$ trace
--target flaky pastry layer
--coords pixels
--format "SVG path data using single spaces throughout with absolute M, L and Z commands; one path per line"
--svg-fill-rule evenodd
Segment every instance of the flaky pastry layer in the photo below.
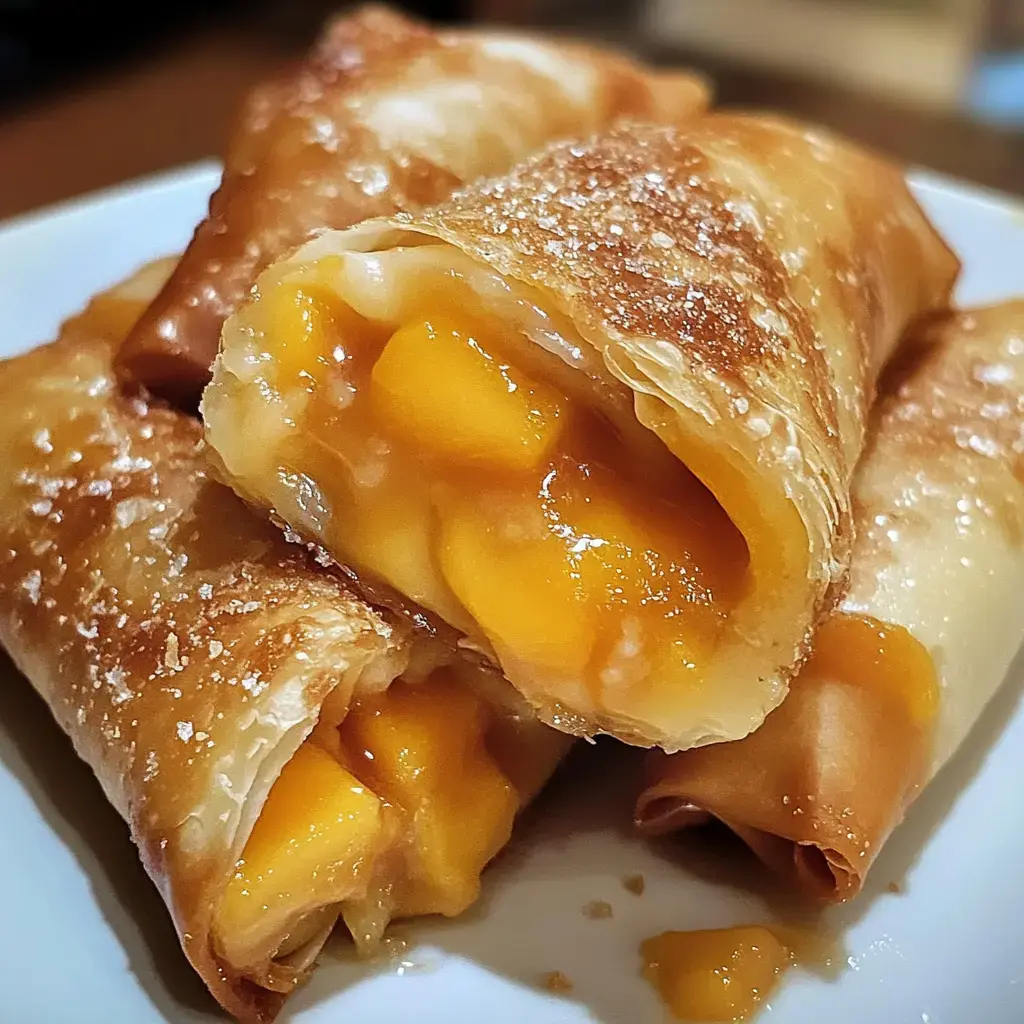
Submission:
M 789 675 L 846 582 L 852 533 L 850 486 L 879 372 L 909 322 L 947 301 L 959 265 L 915 203 L 898 169 L 826 133 L 776 118 L 712 114 L 677 129 L 633 124 L 584 141 L 560 144 L 430 210 L 324 234 L 265 272 L 249 305 L 227 323 L 214 379 L 203 401 L 208 438 L 232 487 L 369 576 L 377 576 L 459 628 L 486 651 L 547 720 L 577 733 L 609 732 L 629 742 L 680 749 L 747 735 L 784 696 Z M 423 533 L 442 540 L 408 541 L 424 566 L 414 580 L 379 544 L 356 549 L 345 511 L 396 484 L 410 503 L 421 481 L 427 481 Z M 547 529 L 566 541 L 564 573 L 522 544 Z M 514 490 L 542 497 L 534 519 L 504 516 Z M 483 401 L 488 362 L 506 376 L 504 392 Z M 513 602 L 541 611 L 531 634 L 508 610 Z M 682 625 L 669 642 L 648 619 L 658 612 Z M 581 482 L 556 495 L 562 458 Z M 587 617 L 602 586 L 607 595 L 591 629 Z M 671 666 L 658 660 L 670 644 L 681 651 Z M 503 445 L 500 431 L 521 431 Z M 483 551 L 475 572 L 466 560 Z
M 1024 303 L 1018 302 L 950 315 L 925 329 L 892 374 L 891 391 L 874 410 L 869 439 L 853 492 L 856 532 L 850 589 L 831 620 L 817 633 L 814 656 L 793 682 L 788 698 L 755 734 L 741 741 L 650 760 L 648 786 L 638 803 L 638 822 L 649 832 L 665 832 L 717 817 L 736 831 L 764 860 L 806 893 L 832 900 L 856 895 L 878 853 L 912 801 L 957 750 L 1002 682 L 1024 631 L 1024 612 L 1019 597 L 1024 581 L 1024 488 L 1020 470 L 1024 445 Z

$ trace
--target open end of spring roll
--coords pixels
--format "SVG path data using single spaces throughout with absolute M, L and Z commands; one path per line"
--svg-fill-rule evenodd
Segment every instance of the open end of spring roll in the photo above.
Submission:
M 911 318 L 946 301 L 958 264 L 922 215 L 896 169 L 818 132 L 778 120 L 712 115 L 679 129 L 634 125 L 585 142 L 555 146 L 503 178 L 468 189 L 433 211 L 325 234 L 265 272 L 248 305 L 226 324 L 222 352 L 203 406 L 208 438 L 232 487 L 341 559 L 451 623 L 491 656 L 547 721 L 574 733 L 610 732 L 629 742 L 675 749 L 747 735 L 783 697 L 786 677 L 849 563 L 850 482 L 878 369 Z
M 813 653 L 782 704 L 756 733 L 744 740 L 670 756 L 650 756 L 648 786 L 637 805 L 639 827 L 658 834 L 717 818 L 734 830 L 754 851 L 807 895 L 841 900 L 857 893 L 876 855 L 912 800 L 958 747 L 1001 682 L 1024 631 L 1024 486 L 1020 469 L 1024 426 L 1024 301 L 951 316 L 923 333 L 924 352 L 899 387 L 879 404 L 854 489 L 857 534 L 848 595 L 815 637 Z
M 694 75 L 656 73 L 613 54 L 565 42 L 544 41 L 500 33 L 438 31 L 385 8 L 370 6 L 333 22 L 307 60 L 290 75 L 256 90 L 246 105 L 228 151 L 223 180 L 177 269 L 130 335 L 118 359 L 121 370 L 157 393 L 193 407 L 208 380 L 224 318 L 245 298 L 259 271 L 280 255 L 328 227 L 343 228 L 368 217 L 418 209 L 446 198 L 458 185 L 483 175 L 501 173 L 547 141 L 597 130 L 619 117 L 644 117 L 671 122 L 686 119 L 706 106 L 706 88 Z
M 304 976 L 340 914 L 362 948 L 371 948 L 392 916 L 461 912 L 476 898 L 481 869 L 507 841 L 516 811 L 538 790 L 565 750 L 565 738 L 532 719 L 521 698 L 488 667 L 452 653 L 438 638 L 382 616 L 205 474 L 200 424 L 141 396 L 119 393 L 110 367 L 114 347 L 170 267 L 151 267 L 68 323 L 59 342 L 0 365 L 0 641 L 47 703 L 128 824 L 146 867 L 167 902 L 189 959 L 222 1005 L 242 1020 L 270 1020 L 287 992 Z

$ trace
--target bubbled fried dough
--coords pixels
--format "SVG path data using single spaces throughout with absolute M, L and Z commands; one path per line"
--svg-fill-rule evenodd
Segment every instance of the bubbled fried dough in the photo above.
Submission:
M 681 73 L 657 74 L 616 55 L 574 44 L 477 31 L 439 31 L 383 7 L 371 6 L 333 21 L 307 59 L 291 74 L 254 90 L 244 109 L 227 153 L 223 180 L 173 276 L 131 334 L 118 358 L 120 371 L 159 394 L 193 408 L 208 378 L 222 323 L 246 295 L 261 270 L 280 255 L 324 229 L 345 227 L 369 217 L 422 208 L 446 198 L 457 187 L 481 175 L 499 173 L 551 139 L 584 134 L 625 116 L 682 121 L 706 106 L 706 90 L 698 78 Z

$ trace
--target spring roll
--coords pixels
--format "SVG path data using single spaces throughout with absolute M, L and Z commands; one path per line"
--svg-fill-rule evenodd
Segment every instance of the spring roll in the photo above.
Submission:
M 659 834 L 717 818 L 736 832 L 766 862 L 805 894 L 838 901 L 857 894 L 876 855 L 914 798 L 957 749 L 1000 684 L 1024 634 L 1024 477 L 1021 473 L 1024 430 L 1024 301 L 954 315 L 925 332 L 926 354 L 914 363 L 900 386 L 879 403 L 854 491 L 856 538 L 849 593 L 815 638 L 812 655 L 794 682 L 786 700 L 754 735 L 740 741 L 669 756 L 650 755 L 648 784 L 636 808 L 641 829 Z
M 673 121 L 688 117 L 706 105 L 706 89 L 698 78 L 684 74 L 654 74 L 619 56 L 578 45 L 475 31 L 438 31 L 382 7 L 366 7 L 331 24 L 307 61 L 288 77 L 257 89 L 248 101 L 228 151 L 222 184 L 211 200 L 210 210 L 165 288 L 132 332 L 120 357 L 120 370 L 161 394 L 194 408 L 216 353 L 222 322 L 247 294 L 256 277 L 272 260 L 327 227 L 343 228 L 369 217 L 420 208 L 446 198 L 458 185 L 483 175 L 501 173 L 548 140 L 589 133 L 621 116 Z
M 113 349 L 170 269 L 154 267 L 97 300 L 50 345 L 0 365 L 0 639 L 47 704 L 128 824 L 149 874 L 165 898 L 189 960 L 222 1006 L 242 1021 L 270 1021 L 286 995 L 305 974 L 340 915 L 361 947 L 371 948 L 391 916 L 461 912 L 477 897 L 481 869 L 507 841 L 515 813 L 552 772 L 566 739 L 533 720 L 512 687 L 441 640 L 382 615 L 205 473 L 199 422 L 135 394 L 119 394 L 111 371 Z
M 907 190 L 899 170 L 842 141 L 785 120 L 714 114 L 681 128 L 634 125 L 548 149 L 504 177 L 471 187 L 435 209 L 324 234 L 263 273 L 249 304 L 225 324 L 222 353 L 203 401 L 207 433 L 225 479 L 242 495 L 371 580 L 379 580 L 466 634 L 467 643 L 489 654 L 545 720 L 570 733 L 609 732 L 630 743 L 678 749 L 747 735 L 780 700 L 813 626 L 831 609 L 850 560 L 850 474 L 859 455 L 878 371 L 908 321 L 947 300 L 958 266 Z

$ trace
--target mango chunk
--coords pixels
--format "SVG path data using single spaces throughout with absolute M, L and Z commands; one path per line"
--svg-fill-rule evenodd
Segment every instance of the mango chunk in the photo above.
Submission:
M 488 711 L 478 696 L 436 672 L 427 683 L 416 686 L 396 682 L 378 705 L 355 708 L 340 726 L 343 743 L 360 767 L 360 774 L 371 780 L 378 793 L 402 808 L 408 826 L 407 876 L 399 886 L 396 915 L 434 914 L 457 915 L 478 897 L 480 871 L 507 842 L 518 806 L 518 795 L 507 777 L 498 769 L 483 743 Z
M 217 908 L 215 928 L 219 941 L 236 967 L 247 959 L 244 949 L 261 949 L 264 939 L 288 928 L 302 912 L 336 902 L 360 890 L 377 845 L 381 827 L 381 804 L 377 797 L 321 748 L 307 742 L 293 755 L 274 784 L 246 844 L 234 874 Z
M 622 713 L 653 714 L 669 695 L 678 700 L 689 700 L 701 678 L 699 670 L 713 651 L 729 608 L 726 593 L 734 574 L 742 570 L 743 560 L 711 549 L 715 539 L 706 536 L 710 523 L 697 531 L 677 509 L 649 500 L 642 509 L 619 480 L 599 467 L 575 466 L 563 460 L 557 473 L 548 477 L 547 514 L 576 556 L 580 584 L 599 608 L 599 625 L 590 665 L 590 688 L 599 702 Z
M 286 281 L 269 289 L 262 297 L 259 308 L 264 334 L 263 343 L 265 350 L 273 357 L 275 378 L 279 386 L 314 385 L 320 382 L 327 367 L 345 358 L 343 324 L 352 317 L 344 316 L 343 304 L 329 290 L 318 284 L 305 281 Z
M 562 538 L 553 533 L 543 521 L 535 525 L 529 507 L 522 510 L 526 525 L 520 523 L 514 511 L 506 516 L 493 507 L 478 511 L 453 506 L 442 513 L 438 559 L 448 584 L 488 638 L 527 664 L 576 675 L 583 671 L 590 657 L 598 613 L 580 579 L 576 555 Z
M 756 925 L 731 928 L 697 931 L 670 931 L 647 940 L 641 946 L 646 975 L 656 987 L 671 1012 L 680 1020 L 714 1022 L 744 1020 L 768 997 L 791 960 L 788 950 L 768 928 Z
M 679 531 L 672 532 L 672 509 L 635 508 L 629 493 L 607 471 L 559 459 L 530 496 L 489 496 L 469 508 L 452 500 L 441 504 L 438 562 L 452 590 L 499 651 L 535 668 L 586 677 L 597 699 L 617 703 L 609 689 L 627 701 L 637 699 L 637 683 L 652 697 L 696 683 L 695 668 L 713 649 L 730 606 L 720 596 L 734 573 L 742 572 L 744 561 L 703 551 L 709 543 L 682 518 Z
M 932 726 L 939 708 L 940 694 L 935 664 L 927 649 L 903 627 L 884 623 L 869 617 L 853 615 L 835 615 L 821 626 L 815 637 L 812 655 L 803 671 L 803 678 L 829 678 L 869 688 L 901 705 L 917 725 L 926 728 Z
M 333 474 L 321 472 L 319 478 L 328 481 L 326 493 L 339 496 L 331 502 L 336 511 L 329 526 L 328 543 L 331 550 L 342 552 L 349 563 L 371 572 L 419 604 L 434 612 L 459 629 L 469 630 L 472 623 L 446 584 L 434 556 L 435 515 L 425 491 L 409 487 L 405 479 L 389 481 L 376 488 L 373 502 L 359 502 L 340 483 L 344 479 L 339 472 Z
M 715 522 L 691 521 L 685 511 L 648 498 L 641 504 L 615 476 L 599 466 L 577 465 L 562 459 L 556 472 L 548 477 L 545 499 L 547 517 L 561 526 L 561 533 L 579 554 L 581 576 L 589 588 L 600 590 L 606 604 L 645 610 L 645 616 L 672 617 L 685 608 L 686 626 L 678 622 L 679 629 L 688 628 L 695 614 L 699 631 L 701 609 L 711 610 L 720 600 L 731 576 L 745 565 L 742 557 L 732 558 L 733 552 L 716 550 Z
M 564 419 L 562 400 L 552 389 L 532 380 L 494 355 L 472 331 L 440 319 L 409 324 L 392 335 L 372 370 L 372 391 L 379 414 L 387 419 L 406 439 L 449 461 L 474 463 L 512 470 L 526 470 L 537 466 L 558 440 Z

